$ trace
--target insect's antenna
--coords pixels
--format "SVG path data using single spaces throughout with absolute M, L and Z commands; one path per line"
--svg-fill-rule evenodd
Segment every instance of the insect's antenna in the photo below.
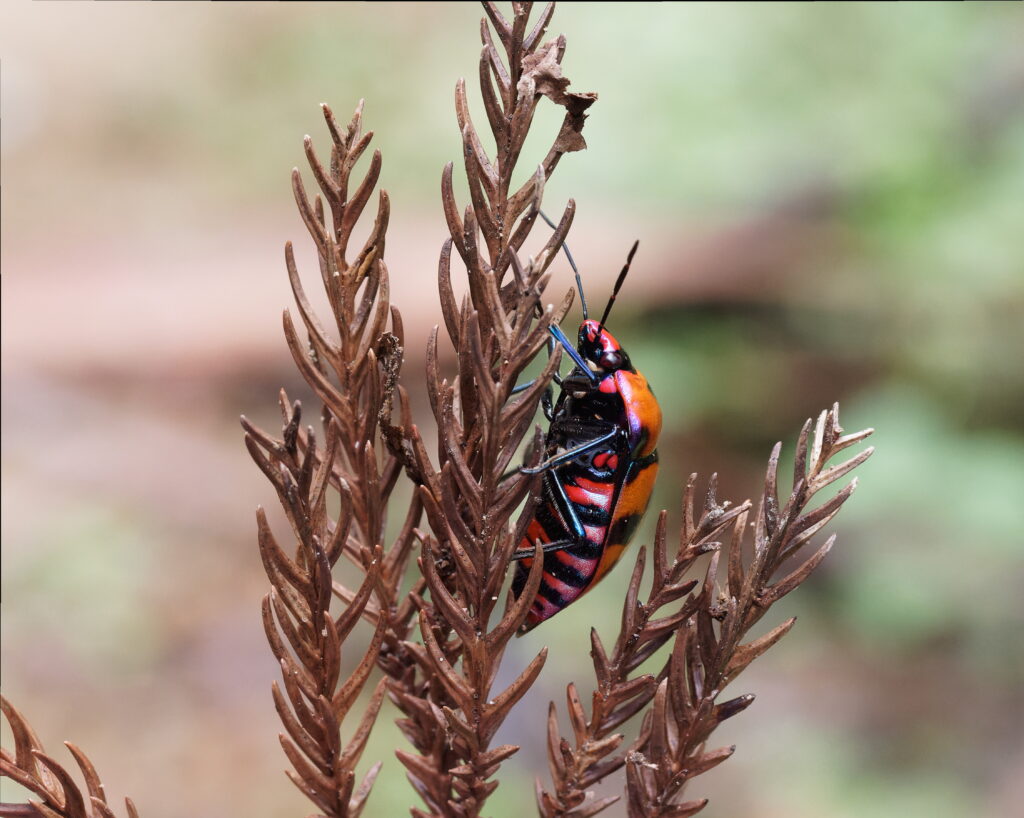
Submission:
M 580 274 L 567 244 L 563 240 L 562 247 L 574 273 L 577 287 L 580 297 L 584 320 L 588 320 L 588 311 L 581 280 Z M 542 218 L 553 230 L 557 229 L 556 225 L 543 211 L 538 209 L 538 213 Z
M 590 368 L 586 361 L 557 324 L 552 324 L 547 328 L 550 333 L 559 344 L 561 344 L 568 355 L 582 372 L 594 383 L 598 380 L 597 376 Z
M 599 331 L 603 328 L 609 314 L 630 267 L 631 262 L 638 247 L 639 242 L 637 239 L 634 243 L 627 257 L 626 262 L 617 279 L 610 297 L 608 301 L 599 325 Z

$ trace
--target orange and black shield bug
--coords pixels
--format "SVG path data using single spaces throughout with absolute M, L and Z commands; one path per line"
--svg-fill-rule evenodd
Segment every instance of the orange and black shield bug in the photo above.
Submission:
M 553 341 L 563 346 L 575 365 L 569 375 L 554 380 L 561 390 L 555 402 L 549 389 L 541 404 L 550 423 L 545 440 L 545 461 L 522 472 L 543 474 L 540 501 L 514 559 L 519 560 L 512 587 L 517 598 L 525 585 L 537 540 L 543 545 L 544 570 L 540 587 L 521 631 L 526 632 L 557 613 L 588 591 L 615 565 L 638 526 L 650 500 L 658 468 L 657 442 L 663 421 L 660 407 L 644 376 L 636 370 L 625 350 L 604 326 L 638 245 L 634 243 L 599 322 L 588 317 L 580 277 L 568 248 L 566 252 L 575 274 L 584 314 L 575 348 L 559 327 L 551 327 Z

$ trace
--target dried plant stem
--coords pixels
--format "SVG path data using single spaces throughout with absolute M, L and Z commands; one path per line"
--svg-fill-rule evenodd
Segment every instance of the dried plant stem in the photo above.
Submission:
M 491 622 L 510 561 L 529 518 L 529 508 L 514 526 L 510 519 L 529 494 L 534 478 L 515 472 L 506 474 L 533 420 L 541 396 L 558 364 L 557 354 L 532 386 L 513 396 L 520 374 L 546 345 L 549 325 L 561 319 L 571 302 L 571 291 L 557 308 L 539 308 L 550 266 L 569 228 L 574 210 L 571 201 L 556 230 L 536 256 L 524 264 L 517 255 L 535 222 L 545 181 L 563 153 L 585 147 L 579 132 L 593 95 L 570 94 L 560 68 L 565 39 L 540 44 L 554 7 L 549 4 L 529 29 L 530 4 L 517 2 L 510 22 L 491 4 L 484 4 L 505 59 L 501 58 L 486 21 L 482 21 L 481 89 L 495 148 L 493 161 L 486 152 L 469 115 L 464 83 L 458 82 L 455 98 L 471 201 L 461 216 L 453 194 L 452 164 L 442 174 L 442 201 L 451 236 L 441 247 L 439 285 L 446 330 L 458 356 L 458 372 L 451 383 L 439 372 L 437 332 L 428 341 L 428 394 L 438 430 L 437 466 L 433 465 L 418 429 L 410 427 L 400 450 L 408 453 L 409 472 L 421 482 L 420 494 L 433 534 L 424 538 L 420 564 L 426 588 L 415 594 L 422 644 L 409 644 L 424 678 L 433 684 L 394 690 L 393 698 L 409 717 L 400 724 L 417 753 L 398 753 L 428 810 L 417 815 L 476 816 L 498 783 L 489 780 L 516 746 L 490 747 L 494 735 L 514 705 L 536 679 L 547 654 L 542 651 L 504 691 L 491 690 L 506 646 L 524 620 L 541 577 L 540 559 L 518 603 L 509 597 L 496 625 Z M 537 105 L 543 95 L 566 108 L 563 126 L 535 174 L 514 191 L 512 177 Z M 453 246 L 466 267 L 470 294 L 457 305 L 451 283 L 451 258 Z
M 690 593 L 699 582 L 685 579 L 699 556 L 717 551 L 721 544 L 714 539 L 732 522 L 747 512 L 750 502 L 730 508 L 730 504 L 717 502 L 717 479 L 713 475 L 700 518 L 695 520 L 693 513 L 696 475 L 691 475 L 683 499 L 683 524 L 678 551 L 670 562 L 667 555 L 666 512 L 659 516 L 654 548 L 653 582 L 645 602 L 639 601 L 639 589 L 646 567 L 646 548 L 639 550 L 624 604 L 621 630 L 610 655 L 606 650 L 596 630 L 591 631 L 592 655 L 597 683 L 588 720 L 574 684 L 567 688 L 567 704 L 575 745 L 560 737 L 554 702 L 550 705 L 548 724 L 548 752 L 556 788 L 551 794 L 538 788 L 538 804 L 542 816 L 590 816 L 619 800 L 617 795 L 586 804 L 586 793 L 594 784 L 624 766 L 625 754 L 612 755 L 622 743 L 623 735 L 611 732 L 649 705 L 657 688 L 657 679 L 649 674 L 630 675 L 670 639 L 685 620 L 697 610 L 702 597 Z M 670 615 L 654 618 L 660 610 L 685 597 L 682 606 Z
M 385 679 L 378 683 L 348 744 L 342 743 L 339 730 L 377 663 L 391 671 L 414 612 L 411 605 L 397 605 L 399 589 L 411 552 L 422 505 L 414 498 L 399 537 L 385 553 L 383 545 L 387 503 L 402 468 L 398 458 L 385 452 L 380 423 L 389 423 L 396 378 L 401 361 L 402 327 L 399 313 L 389 305 L 388 273 L 383 258 L 389 211 L 387 194 L 381 191 L 376 219 L 365 242 L 350 263 L 346 257 L 353 230 L 372 193 L 381 168 L 380 152 L 374 152 L 366 174 L 350 194 L 349 185 L 353 168 L 367 147 L 372 134 L 361 134 L 361 103 L 347 128 L 340 129 L 327 105 L 322 109 L 333 140 L 329 169 L 320 164 L 309 137 L 304 141 L 307 158 L 322 194 L 309 201 L 298 170 L 293 171 L 293 188 L 299 211 L 317 248 L 322 280 L 330 303 L 337 337 L 332 338 L 312 311 L 301 284 L 290 243 L 285 247 L 288 273 L 308 342 L 303 344 L 288 311 L 284 316 L 285 336 L 297 366 L 322 403 L 323 449 L 318 446 L 313 428 L 301 429 L 301 406 L 282 393 L 283 437 L 277 440 L 243 419 L 248 451 L 275 487 L 296 544 L 293 558 L 278 544 L 262 509 L 257 512 L 260 552 L 272 587 L 262 606 L 267 639 L 282 668 L 283 687 L 273 684 L 273 699 L 285 729 L 280 741 L 292 765 L 289 778 L 327 816 L 359 816 L 381 763 L 374 765 L 357 789 L 355 770 L 387 690 Z M 362 617 L 373 623 L 374 630 L 364 654 L 347 677 L 342 674 L 342 646 Z M 343 554 L 365 575 L 354 592 L 333 579 L 332 570 Z M 344 606 L 336 617 L 330 610 L 334 595 Z M 340 509 L 334 518 L 329 512 L 332 496 Z M 399 396 L 407 413 L 408 401 L 399 388 Z
M 78 765 L 86 784 L 86 793 L 82 792 L 67 769 L 45 752 L 43 746 L 27 721 L 4 697 L 0 696 L 0 707 L 12 730 L 14 742 L 14 753 L 0 748 L 0 777 L 10 778 L 37 796 L 39 800 L 31 799 L 25 804 L 0 803 L 0 816 L 34 818 L 116 818 L 108 804 L 103 785 L 92 763 L 82 750 L 70 742 L 64 742 Z M 129 818 L 138 818 L 138 813 L 130 797 L 126 802 L 126 811 Z
M 621 631 L 610 656 L 592 631 L 592 654 L 597 682 L 589 719 L 572 684 L 568 687 L 567 702 L 574 743 L 560 737 L 554 704 L 549 711 L 548 751 L 555 787 L 552 793 L 538 787 L 538 802 L 542 816 L 592 816 L 619 799 L 615 796 L 586 803 L 587 789 L 626 763 L 629 816 L 688 816 L 702 809 L 707 800 L 679 801 L 688 781 L 728 758 L 733 748 L 704 751 L 711 732 L 722 722 L 752 704 L 752 694 L 718 702 L 722 691 L 743 669 L 785 635 L 795 622 L 792 618 L 761 637 L 743 645 L 743 639 L 773 603 L 797 587 L 821 561 L 834 542 L 834 536 L 780 579 L 772 581 L 832 519 L 854 490 L 855 480 L 817 509 L 805 510 L 819 491 L 843 477 L 872 454 L 871 447 L 835 467 L 826 465 L 837 453 L 870 435 L 871 429 L 843 437 L 836 406 L 818 418 L 813 446 L 808 452 L 809 420 L 799 437 L 792 492 L 783 510 L 779 510 L 776 473 L 780 444 L 772 451 L 751 554 L 746 554 L 743 543 L 750 502 L 730 509 L 716 501 L 714 477 L 700 519 L 692 514 L 695 475 L 685 489 L 680 547 L 671 563 L 666 556 L 666 513 L 660 516 L 655 540 L 652 588 L 645 603 L 637 601 L 646 563 L 646 550 L 640 549 L 624 604 Z M 643 675 L 630 679 L 628 675 L 674 636 L 675 642 L 670 659 L 656 676 Z M 625 754 L 612 756 L 624 738 L 611 732 L 646 707 L 640 735 Z M 716 584 L 721 544 L 713 541 L 730 524 L 733 532 L 727 551 L 727 591 L 720 591 Z M 699 555 L 713 551 L 700 592 L 691 593 L 698 581 L 683 581 Z M 659 609 L 689 594 L 676 612 L 653 620 Z

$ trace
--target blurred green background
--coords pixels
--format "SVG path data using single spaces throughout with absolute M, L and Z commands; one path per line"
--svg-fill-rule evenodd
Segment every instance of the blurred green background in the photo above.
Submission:
M 694 783 L 691 797 L 711 796 L 707 815 L 816 816 L 1016 816 L 1024 799 L 1024 174 L 1024 12 L 1018 4 L 671 5 L 565 4 L 550 29 L 570 39 L 564 65 L 575 89 L 600 92 L 585 131 L 589 150 L 565 157 L 546 192 L 550 211 L 575 196 L 579 210 L 570 241 L 595 303 L 602 300 L 634 237 L 642 244 L 612 327 L 656 389 L 667 418 L 656 506 L 675 511 L 686 474 L 720 472 L 725 497 L 756 494 L 772 442 L 793 443 L 802 421 L 839 399 L 847 431 L 874 425 L 877 454 L 860 471 L 861 487 L 835 523 L 839 545 L 810 582 L 768 617 L 800 616 L 796 630 L 738 680 L 735 693 L 756 692 L 756 706 L 722 728 L 716 740 L 739 745 L 734 759 Z M 395 208 L 387 243 L 394 295 L 408 326 L 406 384 L 414 388 L 422 370 L 421 339 L 440 318 L 433 281 L 444 228 L 438 201 L 440 167 L 460 154 L 451 94 L 457 76 L 476 77 L 479 10 L 465 4 L 39 4 L 18 0 L 2 6 L 3 690 L 28 716 L 52 753 L 68 738 L 89 752 L 112 795 L 132 794 L 145 815 L 300 815 L 309 808 L 285 778 L 268 684 L 276 672 L 258 618 L 265 582 L 256 553 L 252 508 L 274 499 L 242 448 L 237 414 L 273 425 L 277 386 L 303 396 L 280 333 L 280 310 L 290 303 L 281 245 L 295 239 L 305 271 L 315 270 L 290 198 L 288 170 L 302 162 L 301 135 L 327 142 L 317 103 L 328 100 L 342 119 L 362 96 Z M 533 775 L 544 772 L 543 721 L 547 700 L 563 701 L 565 682 L 591 683 L 584 633 L 592 623 L 611 639 L 629 569 L 620 569 L 585 599 L 513 647 L 506 658 L 509 679 L 542 643 L 554 649 L 542 679 L 497 741 L 521 743 L 489 805 L 493 816 L 532 815 Z M 387 708 L 365 759 L 386 761 L 367 814 L 400 816 L 415 801 L 392 751 L 402 745 Z M 557 114 L 539 114 L 524 175 L 553 135 Z M 571 281 L 562 264 L 551 297 Z

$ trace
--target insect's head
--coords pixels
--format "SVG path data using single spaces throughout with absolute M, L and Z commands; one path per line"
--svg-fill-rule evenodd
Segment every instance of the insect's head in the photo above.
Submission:
M 569 355 L 580 369 L 590 369 L 592 380 L 597 378 L 596 372 L 607 374 L 624 369 L 635 373 L 628 356 L 619 343 L 604 327 L 627 274 L 638 245 L 637 240 L 629 251 L 626 262 L 618 276 L 600 321 L 590 319 L 588 315 L 587 302 L 584 296 L 581 276 L 567 245 L 563 241 L 562 248 L 575 275 L 577 288 L 581 302 L 584 319 L 580 326 L 577 349 L 573 349 L 569 340 L 557 325 L 549 328 L 556 340 L 563 345 Z M 555 225 L 543 212 L 539 212 L 544 221 L 555 230 Z
M 619 342 L 597 320 L 589 319 L 583 321 L 580 327 L 578 341 L 578 349 L 583 358 L 596 370 L 607 373 L 624 369 L 632 371 L 632 366 L 629 358 Z

